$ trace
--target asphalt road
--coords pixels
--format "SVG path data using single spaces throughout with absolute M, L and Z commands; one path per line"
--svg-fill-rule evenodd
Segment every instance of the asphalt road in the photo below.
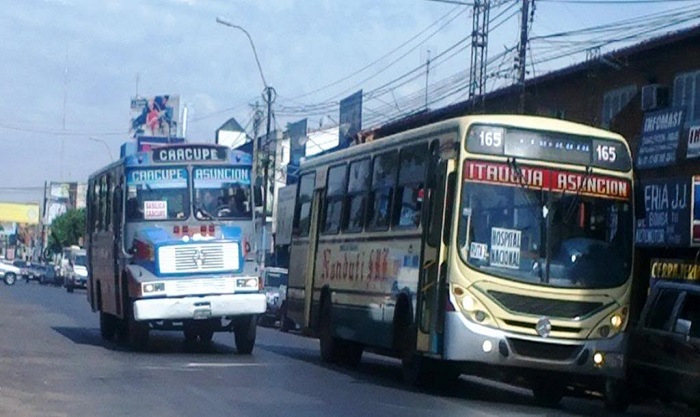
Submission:
M 361 365 L 353 369 L 325 365 L 320 362 L 317 340 L 259 327 L 257 344 L 252 356 L 237 355 L 231 333 L 216 333 L 212 345 L 187 346 L 179 332 L 153 332 L 149 352 L 136 353 L 117 343 L 103 343 L 99 335 L 97 314 L 91 312 L 83 290 L 70 294 L 61 288 L 18 282 L 14 287 L 0 285 L 0 416 L 238 416 L 243 417 L 388 416 L 478 416 L 611 416 L 600 401 L 583 399 L 565 399 L 558 409 L 536 407 L 529 391 L 474 378 L 463 377 L 451 387 L 435 392 L 410 390 L 402 386 L 398 361 L 366 354 Z M 681 406 L 667 406 L 652 403 L 631 407 L 628 416 L 693 416 L 693 412 Z

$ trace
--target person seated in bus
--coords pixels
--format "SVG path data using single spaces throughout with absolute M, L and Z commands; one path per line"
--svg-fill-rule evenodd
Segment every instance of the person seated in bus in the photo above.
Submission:
M 237 217 L 246 215 L 248 211 L 246 207 L 247 200 L 245 194 L 243 190 L 238 184 L 234 184 L 229 191 L 230 195 L 228 199 L 228 205 L 227 205 L 230 216 Z
M 221 206 L 217 201 L 217 199 L 214 194 L 211 190 L 198 191 L 196 210 L 196 214 L 197 218 L 201 219 L 206 218 L 214 218 L 216 215 L 216 209 Z
M 143 212 L 139 204 L 137 196 L 131 196 L 127 199 L 126 206 L 126 218 L 129 220 L 136 220 L 143 219 Z

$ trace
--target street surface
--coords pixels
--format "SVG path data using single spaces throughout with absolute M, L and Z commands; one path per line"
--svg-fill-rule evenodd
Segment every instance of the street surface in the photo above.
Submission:
M 118 343 L 103 343 L 99 335 L 98 315 L 90 311 L 84 289 L 69 295 L 63 288 L 19 282 L 14 287 L 0 285 L 0 416 L 24 417 L 31 416 L 236 416 L 244 417 L 441 416 L 509 417 L 514 416 L 614 416 L 605 410 L 601 401 L 582 399 L 565 399 L 557 410 L 536 406 L 529 391 L 474 378 L 463 377 L 450 388 L 434 392 L 410 390 L 402 385 L 398 361 L 366 354 L 361 365 L 354 369 L 325 365 L 320 362 L 317 340 L 266 328 L 258 328 L 258 341 L 252 356 L 237 355 L 231 333 L 216 333 L 213 344 L 205 346 L 186 346 L 180 332 L 152 332 L 150 352 L 135 353 Z M 629 408 L 627 416 L 691 416 L 695 414 L 681 406 L 664 406 L 653 403 Z

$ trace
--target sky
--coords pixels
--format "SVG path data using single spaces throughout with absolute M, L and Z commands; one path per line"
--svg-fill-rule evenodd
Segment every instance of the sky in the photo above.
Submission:
M 338 119 L 338 100 L 362 88 L 365 94 L 362 127 L 376 125 L 425 106 L 426 76 L 430 109 L 466 99 L 467 72 L 470 60 L 471 7 L 448 0 L 100 0 L 3 0 L 0 27 L 0 202 L 40 202 L 45 182 L 86 181 L 89 175 L 119 156 L 119 146 L 129 140 L 130 101 L 134 96 L 179 95 L 181 104 L 188 107 L 187 141 L 213 143 L 216 129 L 232 117 L 250 131 L 254 102 L 264 105 L 261 95 L 264 85 L 245 32 L 216 23 L 217 16 L 244 28 L 252 38 L 266 82 L 278 93 L 273 104 L 275 128 L 283 129 L 287 123 L 308 117 L 309 128 L 332 124 Z M 634 43 L 679 27 L 700 24 L 699 14 L 687 13 L 677 26 L 645 22 L 617 25 L 618 31 L 551 38 L 547 35 L 614 23 L 684 7 L 698 9 L 693 0 L 648 0 L 625 4 L 623 0 L 597 4 L 590 0 L 538 0 L 531 21 L 528 63 L 528 78 L 585 60 L 585 47 L 601 45 L 603 53 L 625 45 L 607 41 L 638 33 L 627 41 Z M 519 0 L 492 0 L 486 91 L 512 83 L 514 57 L 520 31 Z

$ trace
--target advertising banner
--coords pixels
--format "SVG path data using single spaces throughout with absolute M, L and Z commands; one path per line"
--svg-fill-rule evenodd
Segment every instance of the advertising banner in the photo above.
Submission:
M 693 177 L 692 195 L 693 193 L 692 202 L 692 221 L 691 225 L 692 229 L 691 233 L 692 235 L 692 244 L 695 246 L 700 246 L 700 174 Z
M 137 140 L 137 152 L 142 152 L 149 151 L 154 148 L 168 144 L 180 143 L 184 143 L 186 139 L 179 137 L 169 137 L 147 136 L 140 136 Z
M 173 95 L 160 95 L 151 97 L 135 97 L 131 99 L 131 112 L 130 135 L 135 138 L 142 136 L 152 136 L 165 137 L 178 136 L 179 122 L 179 113 L 180 101 L 179 96 Z
M 700 157 L 700 125 L 690 126 L 688 137 L 687 152 L 686 157 L 687 159 Z
M 37 225 L 39 221 L 39 204 L 27 204 L 5 203 L 0 203 L 0 222 L 7 222 Z
M 667 259 L 655 258 L 651 260 L 651 265 L 650 288 L 657 282 L 663 280 L 669 280 L 697 282 L 700 281 L 700 263 L 691 260 L 675 259 Z
M 652 168 L 671 165 L 676 162 L 679 142 L 679 138 L 683 128 L 684 116 L 684 109 L 680 108 L 671 108 L 645 114 L 642 129 L 642 135 L 639 144 L 637 156 L 637 164 L 638 168 Z
M 651 247 L 658 246 L 687 246 L 689 242 L 689 226 L 691 199 L 690 178 L 672 178 L 668 179 L 648 180 L 642 182 L 640 190 L 643 194 L 646 215 L 644 219 L 637 220 L 636 235 L 636 245 Z
M 289 164 L 297 167 L 300 165 L 301 159 L 305 156 L 306 150 L 306 144 L 308 139 L 307 134 L 307 120 L 306 118 L 296 122 L 288 124 L 287 129 L 290 140 L 290 159 Z
M 338 148 L 345 148 L 352 145 L 357 135 L 361 131 L 362 125 L 362 104 L 363 90 L 360 90 L 355 93 L 345 98 L 340 101 L 339 120 L 339 139 Z

